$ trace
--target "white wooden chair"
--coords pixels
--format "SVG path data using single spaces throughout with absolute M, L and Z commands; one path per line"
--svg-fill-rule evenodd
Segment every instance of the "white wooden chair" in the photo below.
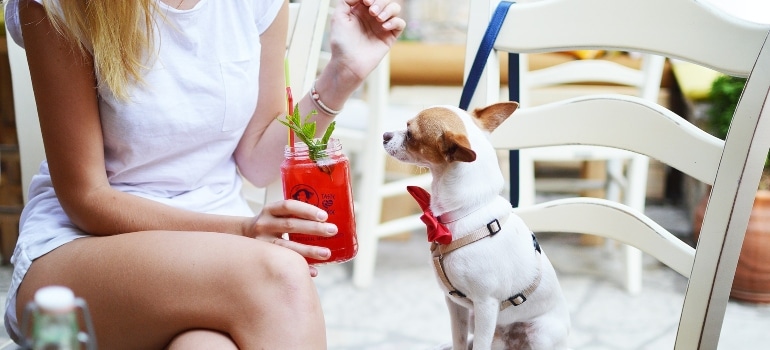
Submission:
M 384 220 L 382 214 L 383 204 L 386 199 L 406 194 L 406 185 L 429 186 L 431 179 L 430 173 L 415 175 L 406 175 L 396 179 L 388 179 L 386 168 L 386 154 L 382 150 L 382 136 L 383 132 L 403 123 L 415 115 L 411 111 L 397 109 L 389 104 L 389 60 L 387 56 L 366 80 L 366 99 L 362 105 L 360 101 L 350 101 L 362 108 L 345 111 L 338 116 L 338 124 L 335 130 L 347 151 L 355 155 L 358 183 L 355 188 L 357 230 L 359 247 L 357 256 L 353 261 L 353 282 L 355 286 L 364 288 L 370 285 L 374 277 L 378 243 L 381 238 L 425 228 L 419 218 L 420 214 L 416 213 Z M 363 123 L 355 122 L 363 119 Z
M 29 185 L 33 175 L 38 172 L 39 167 L 45 156 L 35 101 L 33 93 L 31 79 L 24 49 L 14 43 L 9 33 L 5 32 L 8 39 L 8 52 L 11 71 L 16 130 L 19 146 L 19 153 L 21 169 L 23 198 L 25 203 L 27 202 Z
M 638 210 L 626 204 L 605 199 L 576 197 L 516 208 L 517 212 L 535 232 L 572 232 L 593 234 L 617 240 L 640 249 L 688 278 L 675 345 L 675 349 L 716 349 L 734 273 L 761 172 L 770 144 L 770 70 L 770 26 L 742 21 L 699 1 L 685 0 L 551 0 L 533 3 L 511 5 L 494 46 L 495 50 L 526 53 L 578 49 L 610 49 L 652 53 L 693 62 L 730 75 L 749 76 L 725 142 L 709 135 L 682 117 L 652 101 L 625 95 L 607 95 L 580 97 L 517 111 L 492 134 L 492 141 L 498 149 L 517 149 L 553 145 L 586 144 L 630 150 L 659 160 L 702 182 L 713 186 L 699 239 L 694 249 Z M 471 109 L 499 100 L 499 88 L 497 55 L 491 55 L 471 104 Z M 470 12 L 468 49 L 475 53 L 498 0 L 476 1 Z
M 592 189 L 607 189 L 607 198 L 623 202 L 640 210 L 644 210 L 647 175 L 648 157 L 630 152 L 594 146 L 553 146 L 526 149 L 521 151 L 520 156 L 521 185 L 519 201 L 519 205 L 530 205 L 535 203 L 535 191 L 570 193 Z M 613 85 L 603 90 L 611 91 L 618 86 L 632 88 L 631 93 L 644 99 L 654 101 L 658 100 L 665 57 L 649 54 L 641 54 L 641 64 L 639 69 L 628 67 L 612 61 L 603 59 L 585 59 L 570 61 L 545 68 L 534 70 L 529 69 L 527 54 L 520 54 L 519 84 L 520 94 L 519 102 L 522 107 L 530 107 L 538 105 L 531 96 L 535 90 L 580 83 Z M 587 161 L 608 161 L 608 172 L 607 181 L 564 179 L 535 179 L 534 162 Z M 624 162 L 629 162 L 628 171 L 624 171 Z M 594 93 L 601 88 L 595 86 L 590 91 Z M 580 93 L 573 90 L 568 93 L 575 95 Z
M 649 160 L 647 156 L 625 150 L 585 145 L 568 145 L 530 148 L 519 150 L 519 206 L 535 205 L 535 191 L 579 194 L 586 190 L 605 190 L 605 198 L 624 203 L 637 210 L 644 212 L 648 176 Z M 666 57 L 646 53 L 641 55 L 641 68 L 631 68 L 609 60 L 599 59 L 586 59 L 571 61 L 536 70 L 529 70 L 528 54 L 520 54 L 519 80 L 520 102 L 521 107 L 534 107 L 532 95 L 534 90 L 568 85 L 578 83 L 600 83 L 614 86 L 603 90 L 610 91 L 618 86 L 632 88 L 632 93 L 646 100 L 658 102 L 661 79 Z M 605 180 L 566 178 L 535 179 L 535 162 L 562 162 L 564 161 L 606 161 L 606 176 Z M 628 246 L 624 246 L 625 277 L 624 282 L 626 289 L 633 294 L 640 293 L 642 285 L 642 255 L 640 251 Z M 592 89 L 590 93 L 596 93 L 596 89 Z

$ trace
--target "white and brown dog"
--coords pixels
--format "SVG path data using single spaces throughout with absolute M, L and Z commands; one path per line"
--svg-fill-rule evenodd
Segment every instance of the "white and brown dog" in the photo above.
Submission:
M 383 146 L 387 153 L 400 161 L 430 168 L 432 175 L 431 196 L 421 188 L 409 186 L 409 190 L 425 211 L 422 219 L 427 225 L 436 275 L 445 293 L 450 316 L 454 349 L 537 349 L 565 349 L 570 326 L 569 312 L 553 267 L 525 223 L 513 213 L 511 204 L 500 195 L 504 185 L 495 150 L 489 140 L 489 134 L 518 108 L 516 102 L 501 102 L 469 113 L 454 106 L 438 106 L 425 109 L 407 123 L 407 129 L 383 133 Z

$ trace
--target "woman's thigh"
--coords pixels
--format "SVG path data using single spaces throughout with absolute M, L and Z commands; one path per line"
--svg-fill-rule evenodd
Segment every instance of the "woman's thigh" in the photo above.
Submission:
M 260 345 L 270 348 L 292 346 L 281 342 L 294 341 L 299 348 L 325 347 L 323 318 L 317 294 L 304 259 L 297 254 L 279 246 L 249 238 L 219 233 L 154 231 L 124 234 L 115 236 L 82 238 L 58 248 L 35 261 L 20 286 L 17 307 L 27 303 L 39 287 L 55 284 L 68 286 L 88 303 L 93 318 L 99 344 L 103 348 L 163 348 L 178 334 L 190 329 L 209 329 L 228 334 L 240 348 L 245 349 Z

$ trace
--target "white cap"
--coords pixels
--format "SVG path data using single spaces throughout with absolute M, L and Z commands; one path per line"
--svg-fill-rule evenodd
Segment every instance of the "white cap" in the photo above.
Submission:
M 75 297 L 73 291 L 67 287 L 59 286 L 48 286 L 38 289 L 34 296 L 34 301 L 39 307 L 45 311 L 57 313 L 58 312 L 68 312 L 75 308 Z

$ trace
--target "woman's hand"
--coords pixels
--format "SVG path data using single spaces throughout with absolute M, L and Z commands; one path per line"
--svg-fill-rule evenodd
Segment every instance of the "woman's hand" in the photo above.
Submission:
M 335 235 L 338 231 L 336 224 L 326 222 L 329 214 L 317 207 L 300 201 L 292 200 L 285 200 L 266 204 L 261 213 L 253 219 L 247 231 L 247 235 L 254 238 L 267 241 L 284 247 L 293 250 L 303 256 L 319 260 L 327 260 L 331 255 L 329 248 L 307 245 L 282 239 L 282 233 L 302 233 L 327 237 Z M 310 273 L 314 278 L 317 274 L 317 269 L 310 264 Z
M 398 17 L 401 11 L 401 6 L 392 0 L 341 0 L 336 6 L 331 22 L 330 33 L 330 41 L 333 60 L 339 60 L 340 64 L 356 76 L 363 79 L 374 69 L 402 33 L 406 24 L 403 18 Z

